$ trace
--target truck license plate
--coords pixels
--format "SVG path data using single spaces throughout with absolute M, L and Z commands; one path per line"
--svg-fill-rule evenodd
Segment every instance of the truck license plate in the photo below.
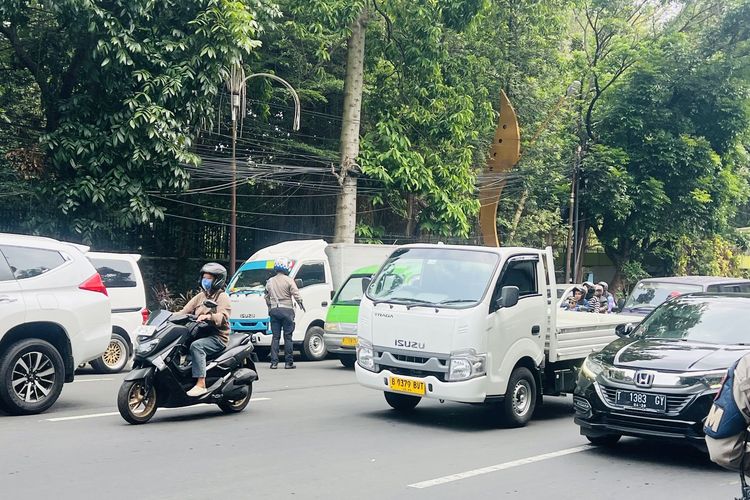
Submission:
M 666 412 L 666 395 L 645 393 L 621 390 L 616 391 L 616 403 L 624 407 L 629 408 L 645 410 L 650 410 L 662 412 Z
M 423 381 L 400 378 L 401 377 L 390 377 L 389 382 L 389 388 L 394 391 L 402 392 L 411 394 L 424 395 L 426 392 L 426 387 Z
M 343 337 L 342 340 L 341 345 L 344 346 L 354 347 L 358 345 L 358 338 L 356 337 Z

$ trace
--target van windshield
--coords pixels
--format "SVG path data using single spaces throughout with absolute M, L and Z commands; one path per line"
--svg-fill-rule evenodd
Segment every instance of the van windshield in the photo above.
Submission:
M 401 303 L 409 305 L 423 304 L 438 307 L 469 307 L 481 301 L 486 292 L 499 260 L 499 256 L 495 253 L 478 250 L 439 248 L 406 248 L 398 250 L 388 259 L 373 280 L 366 292 L 368 297 L 375 302 Z
M 264 288 L 268 279 L 273 275 L 273 261 L 255 261 L 244 264 L 231 280 L 228 287 L 230 292 L 237 292 L 251 290 L 259 290 Z
M 628 298 L 625 304 L 625 309 L 640 310 L 652 310 L 664 302 L 671 298 L 690 293 L 703 291 L 701 285 L 667 283 L 669 282 L 648 281 L 638 283 Z

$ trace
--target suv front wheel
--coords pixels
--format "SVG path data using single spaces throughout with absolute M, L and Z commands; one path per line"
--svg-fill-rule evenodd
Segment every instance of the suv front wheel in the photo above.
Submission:
M 0 402 L 7 412 L 14 415 L 24 415 L 40 413 L 52 406 L 61 393 L 65 376 L 63 359 L 55 347 L 48 342 L 38 339 L 25 339 L 12 344 L 0 357 Z

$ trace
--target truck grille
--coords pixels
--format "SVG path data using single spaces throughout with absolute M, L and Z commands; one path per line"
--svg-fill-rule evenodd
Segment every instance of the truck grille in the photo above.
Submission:
M 375 347 L 375 362 L 378 367 L 378 371 L 386 369 L 397 375 L 401 375 L 417 377 L 433 376 L 442 381 L 446 380 L 448 369 L 448 357 L 443 355 L 418 356 L 411 352 L 407 351 Z
M 687 406 L 694 396 L 693 394 L 683 394 L 675 395 L 665 394 L 667 398 L 667 414 L 678 414 Z M 617 389 L 605 386 L 601 386 L 601 393 L 604 397 L 606 403 L 612 407 L 623 408 L 615 403 Z M 651 392 L 649 391 L 640 391 L 638 392 Z M 632 390 L 638 391 L 636 388 Z

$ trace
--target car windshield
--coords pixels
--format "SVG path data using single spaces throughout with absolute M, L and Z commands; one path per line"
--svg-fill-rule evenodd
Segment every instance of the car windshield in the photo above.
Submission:
M 635 336 L 651 339 L 669 339 L 727 345 L 740 344 L 750 344 L 750 334 L 745 329 L 745 325 L 750 324 L 750 307 L 747 299 L 730 297 L 708 298 L 692 297 L 666 302 L 642 322 L 634 332 Z
M 363 281 L 370 276 L 368 275 L 360 275 L 356 276 L 351 276 L 342 287 L 334 300 L 334 304 L 339 305 L 359 305 L 364 292 L 363 291 Z
M 396 251 L 385 263 L 367 290 L 367 296 L 374 301 L 410 304 L 427 304 L 442 307 L 466 307 L 478 303 L 485 294 L 500 257 L 495 253 L 476 250 L 441 248 L 404 248 Z
M 703 291 L 701 285 L 681 284 L 649 281 L 638 283 L 628 298 L 624 307 L 627 309 L 639 309 L 650 310 L 655 308 L 667 300 L 672 297 L 690 293 Z
M 267 281 L 273 274 L 273 270 L 263 267 L 264 268 L 246 269 L 241 269 L 234 277 L 230 283 L 229 287 L 230 291 L 235 292 L 245 290 L 260 289 L 264 287 Z

